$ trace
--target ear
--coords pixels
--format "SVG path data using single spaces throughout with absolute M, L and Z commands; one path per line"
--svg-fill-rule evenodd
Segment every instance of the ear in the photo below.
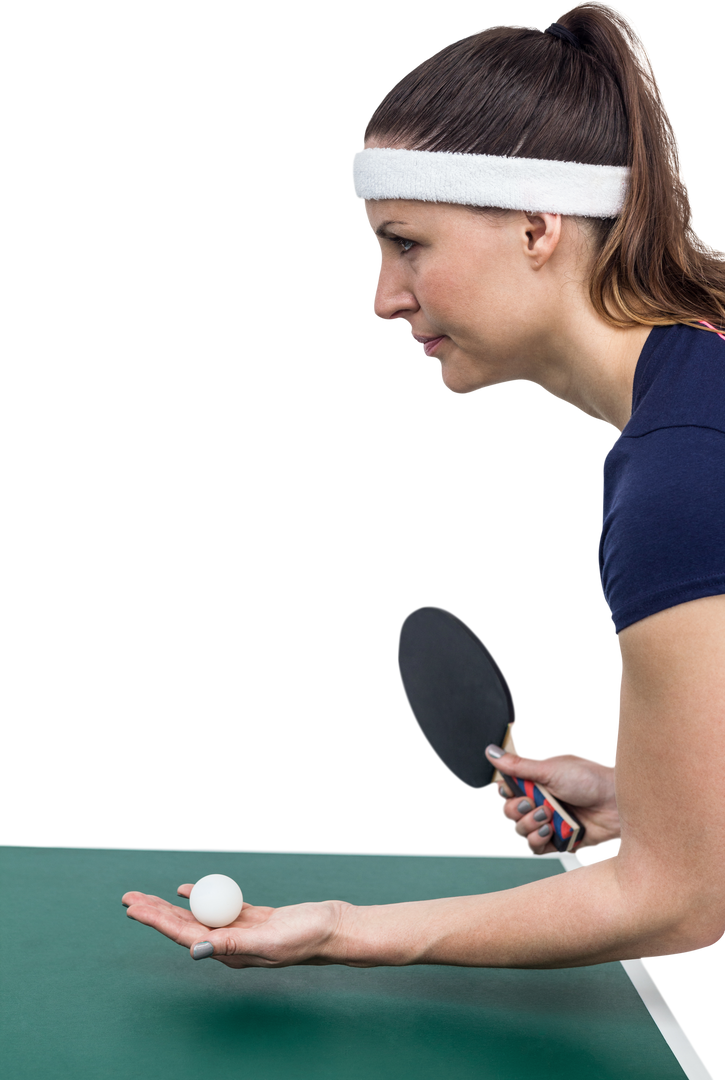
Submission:
M 525 218 L 525 252 L 533 269 L 541 269 L 550 259 L 557 247 L 560 240 L 562 228 L 562 218 L 560 214 L 543 213 L 531 214 L 526 213 Z

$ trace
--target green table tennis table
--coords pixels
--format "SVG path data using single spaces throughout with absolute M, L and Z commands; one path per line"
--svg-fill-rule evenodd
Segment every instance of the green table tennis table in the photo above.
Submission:
M 335 897 L 363 905 L 501 890 L 565 871 L 558 859 L 183 852 L 28 848 L 0 848 L 2 1070 L 8 1080 L 444 1080 L 682 1080 L 703 1080 L 707 1075 L 674 1024 L 655 1023 L 657 995 L 639 962 L 545 971 L 424 966 L 354 969 L 337 966 L 231 970 L 213 961 L 193 962 L 188 952 L 150 929 L 127 919 L 119 899 L 126 890 L 142 890 L 174 900 L 177 885 L 217 871 L 238 879 L 249 902 L 276 905 Z

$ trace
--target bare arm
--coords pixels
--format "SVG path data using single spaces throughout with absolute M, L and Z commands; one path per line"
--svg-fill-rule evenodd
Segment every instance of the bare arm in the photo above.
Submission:
M 366 941 L 381 929 L 373 954 L 412 956 L 416 961 L 511 966 L 566 966 L 695 949 L 714 942 L 725 930 L 725 825 L 723 790 L 725 784 L 725 596 L 704 598 L 663 611 L 630 626 L 620 634 L 623 667 L 620 724 L 615 787 L 623 837 L 619 856 L 603 863 L 506 892 L 425 903 L 416 917 L 413 905 L 375 909 L 354 909 L 349 915 L 350 958 L 365 959 Z M 415 936 L 406 938 L 403 926 L 417 924 Z
M 615 860 L 503 892 L 379 908 L 351 908 L 343 925 L 344 962 L 352 965 L 430 963 L 475 966 L 527 968 L 570 967 L 675 951 L 683 947 L 668 912 L 645 912 L 633 907 L 616 873 Z M 689 942 L 683 948 L 694 948 L 706 942 Z

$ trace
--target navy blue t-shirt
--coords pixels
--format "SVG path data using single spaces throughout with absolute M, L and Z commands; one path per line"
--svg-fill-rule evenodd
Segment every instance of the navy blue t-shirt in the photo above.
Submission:
M 602 584 L 617 633 L 629 625 L 659 611 L 696 598 L 725 593 L 725 341 L 709 331 L 678 325 L 652 328 L 641 353 L 634 375 L 632 415 L 606 459 L 604 467 L 604 516 L 599 555 Z

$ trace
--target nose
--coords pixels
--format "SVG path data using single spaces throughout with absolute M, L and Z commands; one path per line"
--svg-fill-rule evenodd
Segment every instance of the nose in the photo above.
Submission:
M 410 316 L 418 307 L 415 297 L 395 273 L 378 266 L 371 304 L 372 317 L 383 323 L 391 323 L 406 322 L 405 315 Z

